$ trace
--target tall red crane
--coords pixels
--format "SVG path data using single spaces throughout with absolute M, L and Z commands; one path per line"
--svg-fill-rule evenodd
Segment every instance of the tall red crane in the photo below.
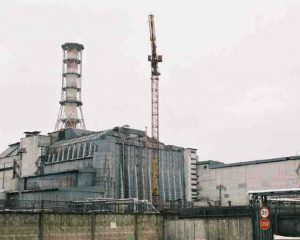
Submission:
M 159 163 L 159 77 L 160 73 L 158 71 L 158 63 L 162 61 L 162 56 L 157 54 L 156 47 L 157 49 L 156 42 L 156 38 L 154 20 L 154 15 L 149 15 L 148 19 L 149 19 L 150 40 L 151 46 L 151 55 L 148 55 L 148 61 L 151 62 L 151 81 L 152 117 L 152 150 L 151 169 L 152 167 L 151 176 L 152 203 L 155 205 L 158 205 L 160 196 L 159 189 L 159 167 L 158 169 Z

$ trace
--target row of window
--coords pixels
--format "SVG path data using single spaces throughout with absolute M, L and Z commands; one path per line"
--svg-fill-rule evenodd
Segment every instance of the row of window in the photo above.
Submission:
M 90 157 L 92 156 L 94 151 L 97 151 L 98 146 L 96 145 L 92 142 L 84 142 L 86 143 L 81 143 L 74 145 L 67 146 L 59 148 L 52 149 L 48 157 L 47 162 L 57 162 L 70 160 L 77 159 L 85 157 Z

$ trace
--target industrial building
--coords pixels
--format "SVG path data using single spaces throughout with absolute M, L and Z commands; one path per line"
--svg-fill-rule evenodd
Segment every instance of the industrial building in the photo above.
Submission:
M 225 206 L 232 205 L 248 205 L 249 201 L 248 192 L 252 191 L 265 190 L 300 188 L 300 156 L 292 156 L 288 157 L 270 159 L 226 164 L 216 161 L 203 161 L 197 163 L 198 189 L 198 194 L 197 201 L 199 205 L 221 205 Z
M 133 129 L 128 126 L 118 127 L 102 131 L 90 131 L 86 130 L 81 106 L 82 56 L 83 45 L 76 43 L 66 43 L 62 45 L 63 53 L 62 88 L 59 114 L 54 131 L 46 135 L 42 135 L 39 131 L 25 132 L 25 136 L 16 143 L 10 145 L 0 156 L 0 188 L 2 192 L 1 196 L 13 199 L 32 200 L 59 200 L 63 201 L 82 200 L 89 198 L 112 198 L 116 199 L 133 198 L 152 201 L 153 191 L 153 158 L 158 164 L 158 179 L 159 188 L 157 192 L 161 201 L 170 201 L 174 200 L 191 201 L 196 199 L 196 172 L 197 150 L 170 145 L 166 145 L 158 141 L 158 138 L 148 137 L 145 131 Z
M 81 91 L 82 73 L 82 53 L 84 45 L 76 43 L 66 43 L 62 45 L 63 53 L 62 87 L 59 113 L 54 132 L 43 135 L 38 131 L 25 132 L 25 136 L 15 143 L 9 145 L 7 149 L 0 154 L 0 198 L 31 200 L 58 200 L 62 201 L 83 200 L 92 198 L 115 199 L 133 198 L 153 202 L 157 195 L 162 202 L 180 200 L 184 202 L 194 202 L 199 205 L 249 205 L 248 191 L 294 188 L 300 188 L 300 156 L 271 159 L 228 164 L 216 161 L 205 161 L 199 162 L 196 149 L 164 144 L 159 141 L 158 102 L 158 72 L 157 63 L 163 59 L 156 54 L 155 35 L 153 17 L 149 17 L 152 43 L 151 67 L 152 73 L 151 81 L 156 86 L 152 88 L 152 133 L 150 137 L 143 131 L 124 126 L 117 126 L 107 130 L 99 131 L 92 131 L 86 130 L 82 109 Z
M 109 130 L 97 132 L 71 128 L 51 133 L 46 136 L 42 135 L 38 132 L 27 132 L 25 137 L 18 143 L 11 145 L 0 155 L 0 175 L 0 187 L 12 197 L 16 199 L 20 197 L 19 190 L 19 183 L 22 191 L 20 199 L 31 200 L 79 200 L 96 197 L 107 198 L 134 198 L 151 200 L 151 140 L 143 131 L 122 127 L 116 127 Z M 182 199 L 181 200 L 192 201 L 191 196 L 186 193 L 185 189 L 191 189 L 192 185 L 188 175 L 184 173 L 185 168 L 194 168 L 195 165 L 186 166 L 187 163 L 192 162 L 194 158 L 189 149 L 159 143 L 159 166 L 161 199 L 165 201 Z M 20 184 L 18 180 L 17 171 L 22 174 Z

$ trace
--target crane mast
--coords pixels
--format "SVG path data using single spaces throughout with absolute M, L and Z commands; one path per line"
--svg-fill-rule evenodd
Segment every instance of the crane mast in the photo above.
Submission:
M 152 150 L 151 169 L 152 167 L 151 176 L 152 203 L 155 205 L 158 205 L 160 196 L 159 189 L 159 167 L 158 169 L 159 163 L 159 77 L 160 73 L 158 71 L 158 63 L 162 61 L 162 55 L 157 55 L 156 48 L 156 38 L 154 20 L 154 15 L 149 15 L 149 25 L 150 35 L 151 51 L 151 55 L 148 55 L 148 61 L 151 62 L 151 103 L 152 117 L 151 121 L 152 127 Z

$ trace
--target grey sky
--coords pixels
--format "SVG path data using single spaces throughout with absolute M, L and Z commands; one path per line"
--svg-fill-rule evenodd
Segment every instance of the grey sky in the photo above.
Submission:
M 44 133 L 53 131 L 59 107 L 61 80 L 62 53 L 60 45 L 67 41 L 76 41 L 85 44 L 83 59 L 83 110 L 87 128 L 93 130 L 103 130 L 119 125 L 129 124 L 133 128 L 144 129 L 147 125 L 150 133 L 150 67 L 147 59 L 150 49 L 147 15 L 151 11 L 155 16 L 157 34 L 158 52 L 163 55 L 164 61 L 160 66 L 161 73 L 160 88 L 160 137 L 163 142 L 181 146 L 198 148 L 200 160 L 213 159 L 228 162 L 241 161 L 300 154 L 300 95 L 300 1 L 276 0 L 236 0 L 140 1 L 115 1 L 111 0 L 91 1 L 37 1 L 7 1 L 1 0 L 0 5 L 0 102 L 1 111 L 0 138 L 0 150 L 22 137 L 23 131 L 40 130 Z

